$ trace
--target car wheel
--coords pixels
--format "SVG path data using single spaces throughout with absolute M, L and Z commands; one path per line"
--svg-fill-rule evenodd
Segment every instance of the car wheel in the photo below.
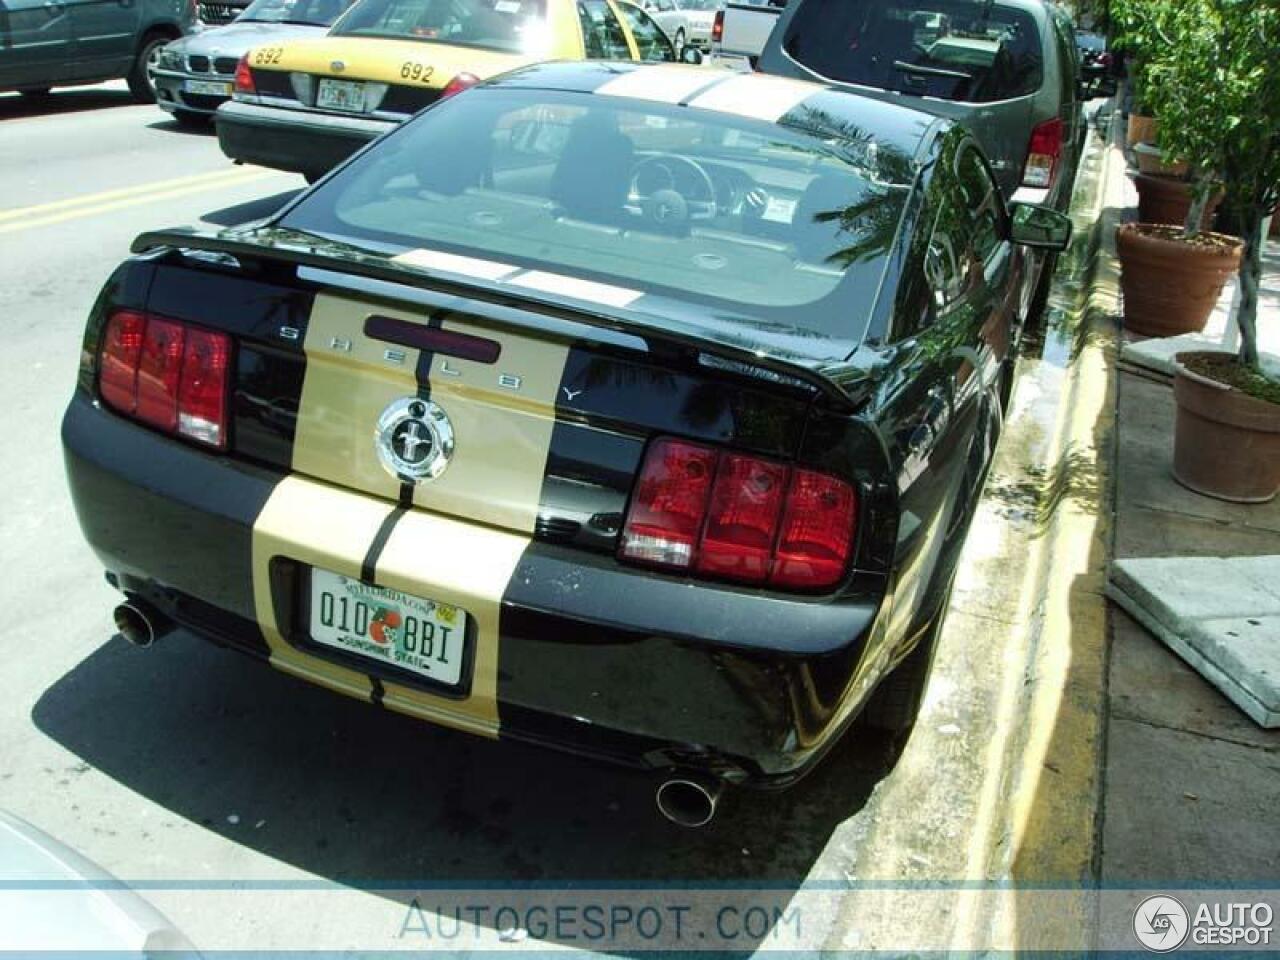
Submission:
M 149 74 L 149 68 L 157 65 L 160 51 L 170 40 L 169 36 L 159 35 L 150 35 L 145 40 L 135 59 L 133 67 L 126 79 L 131 94 L 137 103 L 154 103 L 156 98 L 155 89 Z
M 674 41 L 675 52 L 678 60 L 680 58 L 686 45 L 686 34 L 684 28 L 679 28 Z
M 880 683 L 864 708 L 861 719 L 867 726 L 896 736 L 900 744 L 905 743 L 906 737 L 913 728 L 927 687 L 939 636 L 950 603 L 951 587 L 949 582 L 934 621 L 929 625 L 913 650 Z

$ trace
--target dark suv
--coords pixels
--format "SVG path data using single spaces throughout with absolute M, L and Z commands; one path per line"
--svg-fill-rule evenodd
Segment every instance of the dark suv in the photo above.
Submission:
M 141 102 L 152 102 L 155 96 L 147 68 L 165 44 L 191 31 L 198 21 L 194 0 L 113 0 L 109 2 L 86 2 L 82 0 L 3 0 L 0 4 L 0 91 L 15 89 L 27 95 L 46 95 L 52 87 L 93 83 L 125 77 L 133 96 Z
M 983 146 L 1007 196 L 1066 209 L 1084 130 L 1074 29 L 1068 17 L 1045 0 L 791 0 L 757 61 L 761 72 L 818 80 L 884 99 L 904 102 L 957 121 L 969 128 Z

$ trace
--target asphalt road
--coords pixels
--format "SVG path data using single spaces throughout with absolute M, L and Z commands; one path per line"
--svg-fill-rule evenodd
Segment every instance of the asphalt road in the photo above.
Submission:
M 400 884 L 765 881 L 784 892 L 807 880 L 840 881 L 849 871 L 860 811 L 884 770 L 885 743 L 850 737 L 812 778 L 784 796 L 731 795 L 712 827 L 681 832 L 658 817 L 647 778 L 520 746 L 486 742 L 434 728 L 319 690 L 183 634 L 140 652 L 114 636 L 109 612 L 116 599 L 79 532 L 63 478 L 58 423 L 73 386 L 84 319 L 101 284 L 140 230 L 202 220 L 226 224 L 263 214 L 303 185 L 299 177 L 231 167 L 211 134 L 181 130 L 156 108 L 132 105 L 121 84 L 59 93 L 39 108 L 0 94 L 0 373 L 0 551 L 4 562 L 0 585 L 0 807 L 28 819 L 127 881 L 208 883 L 336 881 L 363 888 Z M 345 899 L 346 929 L 388 922 L 386 893 Z M 285 919 L 268 896 L 251 913 L 224 921 L 251 925 L 265 947 Z

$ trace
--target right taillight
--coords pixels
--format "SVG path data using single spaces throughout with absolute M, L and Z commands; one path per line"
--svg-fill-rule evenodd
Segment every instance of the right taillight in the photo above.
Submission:
M 99 360 L 99 391 L 104 402 L 114 410 L 168 433 L 180 435 L 223 450 L 227 443 L 227 405 L 231 342 L 226 334 L 130 310 L 118 310 L 109 317 L 105 327 Z
M 1065 125 L 1060 118 L 1053 118 L 1034 127 L 1029 142 L 1027 159 L 1024 167 L 1023 186 L 1036 188 L 1048 188 L 1053 185 L 1064 143 L 1065 133 Z
M 713 22 L 711 34 L 711 40 L 717 43 L 721 42 L 723 34 L 724 24 L 724 11 L 720 10 L 716 12 Z
M 238 62 L 234 76 L 233 87 L 235 93 L 252 95 L 256 94 L 256 90 L 249 61 L 248 54 L 244 54 Z
M 618 550 L 622 560 L 719 579 L 798 590 L 816 590 L 836 586 L 847 570 L 856 528 L 858 499 L 852 485 L 834 476 L 765 459 L 664 437 L 651 444 L 638 477 Z

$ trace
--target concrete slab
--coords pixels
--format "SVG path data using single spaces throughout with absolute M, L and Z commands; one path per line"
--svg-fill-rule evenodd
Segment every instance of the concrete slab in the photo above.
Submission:
M 1224 884 L 1275 883 L 1276 851 L 1280 849 L 1280 819 L 1274 815 L 1280 804 L 1280 754 L 1113 716 L 1108 732 L 1107 805 L 1103 831 L 1102 883 L 1107 884 Z
M 1262 727 L 1280 727 L 1280 608 L 1280 556 L 1242 558 L 1148 558 L 1114 561 L 1107 594 L 1205 677 Z
M 1261 729 L 1221 693 L 1124 610 L 1112 607 L 1112 646 L 1109 691 L 1113 716 L 1176 729 L 1203 736 L 1280 751 L 1280 732 Z

